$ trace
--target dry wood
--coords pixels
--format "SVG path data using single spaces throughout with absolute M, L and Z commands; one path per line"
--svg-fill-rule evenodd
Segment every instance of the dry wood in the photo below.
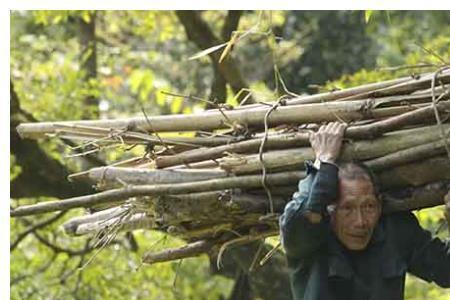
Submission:
M 445 140 L 439 140 L 429 143 L 413 147 L 392 153 L 388 155 L 365 162 L 371 169 L 375 171 L 377 170 L 386 169 L 390 167 L 401 165 L 407 163 L 421 160 L 425 158 L 432 157 L 441 154 L 446 153 L 445 144 L 450 144 L 450 138 L 446 138 Z
M 154 218 L 143 213 L 136 213 L 128 218 L 124 219 L 120 217 L 111 217 L 105 220 L 98 221 L 94 222 L 86 223 L 79 224 L 73 232 L 67 232 L 76 236 L 91 234 L 96 234 L 102 230 L 123 231 L 130 231 L 140 229 L 151 229 L 156 227 Z
M 81 124 L 54 123 L 54 135 L 58 137 L 84 141 L 94 141 L 99 144 L 104 143 L 114 143 L 138 144 L 167 145 L 174 145 L 191 147 L 196 146 L 214 146 L 232 142 L 236 139 L 230 136 L 191 137 L 165 137 L 157 136 L 140 132 L 134 132 L 125 128 L 120 129 L 80 125 Z
M 167 215 L 163 216 L 166 226 L 170 224 L 170 233 L 189 239 L 196 236 L 207 237 L 214 237 L 223 232 L 229 232 L 235 228 L 260 224 L 258 216 L 264 215 L 267 210 L 267 204 L 266 195 L 254 195 L 246 193 L 230 195 L 229 203 L 240 207 L 234 213 L 229 211 L 221 213 L 212 207 L 199 208 L 210 212 L 212 217 L 206 217 L 202 220 L 197 219 L 197 213 L 192 213 L 187 219 L 179 220 L 180 211 L 184 210 L 186 205 L 174 205 L 171 212 L 173 216 Z M 444 180 L 431 183 L 424 186 L 403 188 L 399 191 L 386 192 L 381 195 L 383 202 L 383 213 L 387 214 L 399 211 L 405 211 L 425 208 L 444 204 L 443 199 L 450 187 L 450 180 Z M 118 224 L 120 217 L 117 213 L 109 215 L 96 213 L 97 214 L 71 219 L 63 225 L 66 232 L 71 235 L 78 235 L 93 234 Z M 155 220 L 161 216 L 151 216 L 147 214 L 139 213 L 134 215 L 128 220 L 121 223 L 120 231 L 140 229 L 150 229 L 155 228 Z M 177 195 L 178 199 L 198 201 L 198 203 L 193 202 L 188 204 L 202 206 L 200 199 L 209 198 L 210 202 L 218 201 L 218 193 L 197 193 L 188 195 Z M 204 229 L 176 229 L 179 223 L 188 220 L 205 222 Z M 285 205 L 291 198 L 291 192 L 283 197 L 275 197 L 276 202 L 275 211 L 281 213 Z M 214 225 L 208 224 L 212 218 L 219 224 Z M 252 213 L 256 213 L 255 218 L 250 217 Z M 169 202 L 174 201 L 169 198 L 164 199 Z
M 428 124 L 431 122 L 435 122 L 433 105 L 432 105 L 398 115 L 376 122 L 370 124 L 357 126 L 348 128 L 345 133 L 346 137 L 355 138 L 361 138 L 370 139 L 379 136 L 384 133 L 400 129 L 404 126 L 418 124 Z M 439 112 L 444 120 L 448 119 L 450 115 L 450 101 L 442 101 L 436 105 Z
M 345 161 L 358 160 L 365 160 L 382 156 L 408 148 L 438 140 L 440 137 L 439 127 L 436 125 L 421 128 L 399 131 L 387 134 L 384 136 L 374 140 L 365 140 L 347 143 L 343 145 L 341 159 Z M 315 157 L 312 148 L 304 148 L 290 149 L 274 151 L 269 151 L 263 154 L 264 163 L 268 170 L 280 170 L 283 168 L 302 168 L 305 160 L 311 160 Z M 244 174 L 253 173 L 261 170 L 262 166 L 258 155 L 225 157 L 218 160 L 221 168 L 230 173 L 237 174 Z M 450 128 L 450 124 L 442 124 L 448 134 Z
M 211 148 L 204 148 L 186 151 L 176 155 L 166 156 L 160 156 L 156 158 L 155 163 L 158 168 L 163 168 L 182 164 L 202 161 L 206 160 L 219 158 L 227 153 L 244 153 L 258 150 L 261 143 L 262 139 L 254 139 Z M 298 133 L 293 133 L 276 136 L 270 136 L 266 143 L 266 149 L 279 149 L 293 147 L 306 146 L 310 143 L 308 139 L 309 135 L 307 132 L 300 132 Z
M 381 184 L 382 189 L 385 190 L 398 189 L 407 186 L 421 186 L 433 182 L 444 180 L 450 180 L 450 161 L 447 156 L 444 155 L 422 160 L 412 163 L 402 165 L 378 172 L 378 174 Z
M 128 185 L 163 184 L 200 181 L 209 179 L 226 177 L 228 175 L 223 170 L 217 169 L 188 169 L 166 170 L 155 170 L 131 168 L 113 167 L 101 167 L 97 168 L 93 168 L 87 172 L 87 176 L 90 180 L 99 184 L 99 188 L 102 189 L 120 186 Z
M 392 95 L 404 94 L 408 94 L 420 89 L 429 88 L 434 77 L 436 73 L 430 73 L 432 74 L 423 75 L 419 78 L 414 80 L 410 82 L 404 82 L 391 86 L 371 91 L 364 93 L 351 96 L 344 98 L 338 100 L 342 101 L 348 101 L 350 100 L 370 98 L 387 96 Z M 450 71 L 447 70 L 437 75 L 436 79 L 442 84 L 446 84 L 450 82 Z
M 155 159 L 155 165 L 159 168 L 164 168 L 184 164 L 219 158 L 229 153 L 253 153 L 257 151 L 261 144 L 262 138 L 258 138 L 210 148 L 201 148 L 183 152 L 175 155 L 159 156 Z M 434 110 L 432 106 L 422 108 L 383 120 L 369 124 L 349 127 L 346 131 L 345 138 L 373 138 L 381 135 L 384 133 L 400 129 L 405 126 L 421 123 L 426 124 L 434 122 Z M 266 150 L 305 146 L 309 145 L 309 134 L 306 132 L 291 133 L 269 136 L 265 148 Z M 445 101 L 438 104 L 438 109 L 441 113 L 443 119 L 446 119 L 450 113 L 450 101 Z
M 185 258 L 198 256 L 207 252 L 211 249 L 214 244 L 214 241 L 203 240 L 188 244 L 178 248 L 174 248 L 168 249 L 158 252 L 149 252 L 145 254 L 142 261 L 147 264 L 151 264 L 155 263 L 175 260 Z
M 17 130 L 22 137 L 37 138 L 50 133 L 54 133 L 58 126 L 77 126 L 100 127 L 118 129 L 123 129 L 155 132 L 174 131 L 212 130 L 223 128 L 228 128 L 234 124 L 240 124 L 245 127 L 262 127 L 267 107 L 244 110 L 226 111 L 226 118 L 221 112 L 211 112 L 200 114 L 155 116 L 147 118 L 141 117 L 113 120 L 90 120 L 57 122 L 25 123 L 18 125 Z M 269 125 L 272 126 L 289 123 L 299 124 L 338 120 L 342 119 L 348 122 L 357 120 L 388 117 L 416 109 L 410 106 L 401 106 L 389 108 L 377 108 L 380 104 L 387 105 L 386 100 L 378 103 L 376 99 L 343 102 L 335 102 L 299 105 L 280 107 L 273 112 L 268 119 Z
M 118 216 L 123 214 L 127 211 L 126 207 L 118 206 L 91 214 L 73 218 L 63 224 L 63 228 L 66 233 L 71 235 L 75 234 L 78 227 L 82 224 L 88 223 L 92 223 L 104 221 Z
M 450 180 L 446 180 L 444 181 L 438 181 L 419 187 L 411 187 L 403 189 L 395 195 L 391 195 L 388 193 L 382 197 L 384 203 L 383 210 L 384 214 L 399 211 L 406 211 L 426 208 L 444 204 L 444 197 L 450 189 Z
M 96 194 L 77 197 L 72 198 L 61 201 L 50 201 L 37 204 L 18 207 L 10 212 L 11 217 L 39 214 L 49 212 L 65 210 L 80 207 L 88 207 L 104 203 L 127 199 L 131 197 L 167 194 L 178 194 L 221 190 L 231 188 L 248 188 L 261 186 L 261 175 L 251 175 L 249 176 L 243 176 L 206 180 L 206 181 L 182 183 L 176 185 L 170 184 L 132 186 L 104 191 Z M 304 176 L 304 172 L 285 172 L 281 173 L 269 174 L 266 181 L 271 185 L 295 183 Z
M 327 102 L 347 97 L 361 94 L 395 85 L 406 82 L 411 82 L 415 79 L 413 79 L 410 76 L 401 78 L 367 84 L 336 91 L 322 93 L 313 95 L 301 96 L 296 98 L 290 99 L 286 101 L 287 105 L 291 105 L 306 104 Z M 239 108 L 239 109 L 252 108 L 256 107 L 260 104 L 251 104 Z

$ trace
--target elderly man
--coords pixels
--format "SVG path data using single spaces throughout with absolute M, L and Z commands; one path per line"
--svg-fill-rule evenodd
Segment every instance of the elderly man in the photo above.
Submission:
M 405 273 L 409 272 L 429 282 L 433 281 L 441 287 L 450 287 L 450 243 L 445 244 L 420 227 L 414 215 L 408 212 L 396 213 L 389 215 L 382 215 L 382 204 L 378 197 L 372 173 L 364 165 L 351 163 L 335 165 L 339 154 L 346 125 L 336 122 L 321 126 L 318 132 L 311 134 L 310 141 L 316 156 L 315 165 L 307 164 L 308 176 L 299 183 L 299 190 L 287 205 L 280 219 L 282 243 L 286 252 L 293 295 L 295 300 L 359 299 L 388 300 L 403 299 L 405 277 Z

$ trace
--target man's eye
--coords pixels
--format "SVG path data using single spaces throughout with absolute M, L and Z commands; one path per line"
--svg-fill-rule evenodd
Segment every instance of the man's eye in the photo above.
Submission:
M 348 214 L 351 213 L 352 209 L 353 210 L 351 206 L 343 206 L 340 208 L 341 210 L 344 214 Z
M 376 207 L 377 208 L 376 204 L 372 203 L 371 203 L 369 204 L 368 204 L 364 206 L 363 205 L 363 210 L 366 212 L 372 213 L 372 212 L 376 211 Z

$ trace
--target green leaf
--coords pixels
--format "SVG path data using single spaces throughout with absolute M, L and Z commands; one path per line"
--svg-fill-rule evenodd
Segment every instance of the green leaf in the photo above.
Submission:
M 194 60 L 200 58 L 218 50 L 226 46 L 229 43 L 223 43 L 206 49 L 188 58 L 188 60 Z
M 368 23 L 372 15 L 373 11 L 374 10 L 365 10 L 364 14 L 365 18 L 365 22 Z
M 171 103 L 171 108 L 170 106 L 171 112 L 172 113 L 178 113 L 180 112 L 182 108 L 183 100 L 182 98 L 174 98 Z
M 82 18 L 86 23 L 90 23 L 91 21 L 91 17 L 89 11 L 83 11 L 82 14 Z
M 62 15 L 56 15 L 53 19 L 53 24 L 58 24 L 60 21 L 61 23 L 61 21 L 63 17 Z
M 233 33 L 233 34 L 229 42 L 226 43 L 226 46 L 220 57 L 219 62 L 220 63 L 224 60 L 227 55 L 231 50 L 233 45 L 236 43 L 238 35 L 237 33 Z

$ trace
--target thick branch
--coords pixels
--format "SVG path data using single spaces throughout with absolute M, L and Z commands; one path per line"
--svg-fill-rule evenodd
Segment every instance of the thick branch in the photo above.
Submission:
M 87 175 L 91 181 L 99 183 L 102 188 L 127 184 L 128 185 L 162 184 L 202 181 L 210 179 L 226 177 L 228 175 L 224 171 L 217 169 L 186 169 L 164 170 L 155 170 L 115 167 L 102 167 L 89 170 Z
M 376 164 L 383 164 L 383 156 L 405 149 L 435 141 L 441 138 L 440 134 L 439 127 L 436 125 L 426 127 L 389 133 L 382 137 L 374 140 L 365 140 L 347 143 L 343 145 L 342 153 L 340 159 L 344 161 L 373 159 L 379 157 L 380 159 Z M 265 165 L 268 170 L 274 170 L 298 168 L 302 168 L 304 161 L 314 159 L 314 153 L 310 147 L 272 151 L 269 151 L 263 154 L 263 160 Z M 263 169 L 258 154 L 233 157 L 226 157 L 219 159 L 220 167 L 229 172 L 235 174 L 246 174 L 256 172 Z M 426 156 L 429 154 L 417 150 L 413 152 L 416 158 L 421 155 Z M 443 124 L 448 135 L 450 128 L 450 124 Z M 398 157 L 399 161 L 404 162 L 409 162 L 406 157 Z M 439 147 L 435 153 L 440 153 L 443 147 Z
M 396 192 L 389 192 L 384 194 L 382 198 L 384 203 L 383 208 L 383 213 L 389 213 L 397 211 L 405 211 L 426 208 L 444 204 L 444 197 L 450 189 L 450 181 L 448 180 L 433 182 L 424 186 L 403 188 Z
M 226 117 L 220 111 L 213 111 L 199 114 L 183 115 L 165 115 L 146 118 L 140 117 L 112 120 L 91 120 L 58 122 L 24 123 L 16 128 L 22 137 L 32 137 L 37 138 L 49 133 L 55 133 L 57 128 L 60 124 L 70 126 L 77 125 L 118 129 L 131 128 L 152 132 L 210 130 L 230 127 L 229 123 L 258 128 L 263 126 L 268 107 L 259 107 L 254 109 L 225 111 Z M 336 102 L 280 107 L 273 111 L 268 119 L 269 126 L 274 126 L 284 124 L 318 123 L 328 121 L 344 120 L 348 122 L 358 120 L 383 118 L 396 115 L 415 110 L 418 107 L 404 106 L 385 107 L 387 103 L 374 99 L 343 102 Z M 381 104 L 384 108 L 378 108 Z
M 364 138 L 368 139 L 378 137 L 384 133 L 400 129 L 405 126 L 420 123 L 424 124 L 429 123 L 434 123 L 434 110 L 432 106 L 429 106 L 366 125 L 352 126 L 347 129 L 345 135 L 346 138 Z M 219 158 L 229 153 L 252 153 L 257 151 L 261 144 L 262 138 L 250 140 L 223 145 L 211 148 L 206 148 L 196 149 L 169 156 L 158 156 L 155 161 L 156 167 L 161 168 Z M 265 150 L 276 149 L 281 149 L 305 146 L 309 145 L 309 133 L 292 133 L 268 136 L 265 146 Z M 450 102 L 442 102 L 438 104 L 438 109 L 443 118 L 447 118 L 450 110 Z
M 70 209 L 78 207 L 87 207 L 110 202 L 122 200 L 132 197 L 150 195 L 173 194 L 178 194 L 221 190 L 230 188 L 257 187 L 261 186 L 261 175 L 246 176 L 223 178 L 197 182 L 181 183 L 176 185 L 170 184 L 152 185 L 130 186 L 120 189 L 115 189 L 102 192 L 96 194 L 72 198 L 61 201 L 50 201 L 33 205 L 23 206 L 17 208 L 11 211 L 10 215 L 14 217 L 30 215 Z M 304 176 L 304 172 L 284 172 L 286 173 L 269 174 L 266 181 L 271 185 L 295 183 Z

